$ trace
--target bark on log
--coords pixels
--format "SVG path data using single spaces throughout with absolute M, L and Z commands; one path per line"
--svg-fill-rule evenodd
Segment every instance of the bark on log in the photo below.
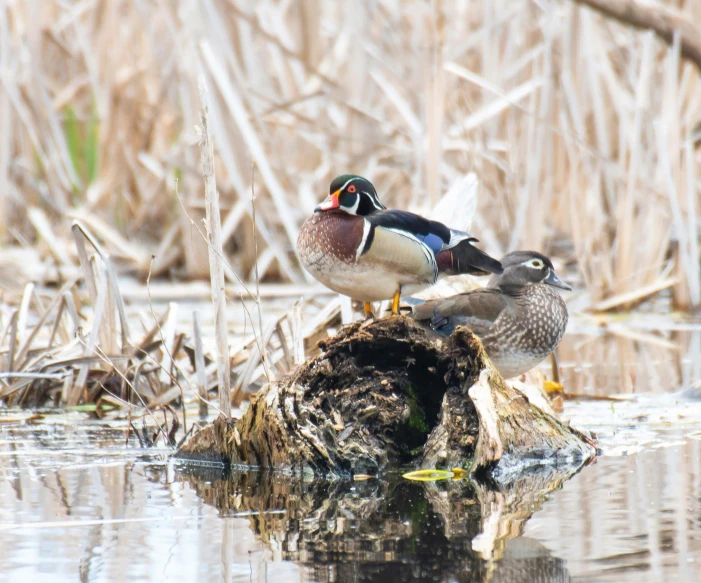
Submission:
M 410 319 L 400 316 L 350 325 L 320 345 L 322 354 L 305 362 L 291 377 L 267 385 L 254 397 L 243 417 L 238 422 L 221 418 L 194 436 L 180 451 L 177 457 L 325 475 L 377 474 L 385 470 L 416 461 L 424 468 L 470 468 L 474 472 L 489 470 L 499 481 L 510 482 L 524 466 L 569 460 L 581 464 L 595 455 L 594 446 L 583 436 L 536 407 L 524 395 L 503 381 L 491 364 L 478 339 L 467 329 L 459 327 L 447 341 L 434 341 Z

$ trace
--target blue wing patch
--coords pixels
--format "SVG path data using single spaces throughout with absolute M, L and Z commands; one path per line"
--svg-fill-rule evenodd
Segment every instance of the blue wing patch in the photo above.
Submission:
M 443 240 L 437 235 L 433 233 L 429 233 L 424 236 L 419 235 L 416 237 L 423 241 L 425 245 L 429 247 L 434 254 L 437 254 L 442 248 L 444 244 Z

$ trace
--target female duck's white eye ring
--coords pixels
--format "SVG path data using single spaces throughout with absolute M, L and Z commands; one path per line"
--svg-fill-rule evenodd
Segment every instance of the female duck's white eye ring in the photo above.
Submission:
M 530 268 L 531 267 L 538 269 L 541 269 L 544 265 L 542 261 L 538 259 L 533 259 L 527 264 Z

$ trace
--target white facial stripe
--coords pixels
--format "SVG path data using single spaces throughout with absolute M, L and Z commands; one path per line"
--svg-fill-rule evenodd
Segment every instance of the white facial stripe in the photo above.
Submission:
M 365 191 L 361 191 L 361 194 L 363 194 L 367 195 L 370 199 L 375 209 L 379 210 L 383 210 L 383 207 L 379 205 L 376 201 L 375 197 L 371 194 Z
M 343 185 L 339 190 L 341 192 L 343 192 L 346 188 L 348 184 L 354 180 L 355 180 L 355 177 L 351 178 L 345 183 Z
M 360 200 L 360 196 L 356 194 L 356 201 L 353 207 L 345 208 L 343 209 L 350 214 L 357 214 L 357 210 L 359 205 Z
M 371 229 L 371 225 L 369 221 L 363 219 L 364 223 L 362 236 L 361 241 L 356 251 L 356 263 L 361 255 L 366 243 Z

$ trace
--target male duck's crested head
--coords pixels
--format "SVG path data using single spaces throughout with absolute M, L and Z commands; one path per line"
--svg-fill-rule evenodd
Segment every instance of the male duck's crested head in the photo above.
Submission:
M 323 212 L 335 210 L 359 216 L 365 216 L 385 208 L 379 200 L 376 190 L 370 181 L 362 177 L 355 175 L 345 174 L 337 177 L 331 182 L 328 198 L 315 208 L 315 212 Z

